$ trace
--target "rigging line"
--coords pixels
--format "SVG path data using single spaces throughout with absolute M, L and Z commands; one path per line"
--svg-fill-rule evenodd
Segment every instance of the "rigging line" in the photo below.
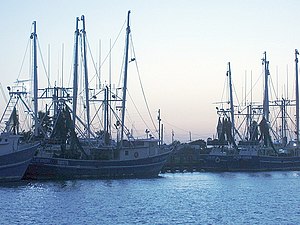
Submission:
M 263 74 L 263 71 L 261 74 L 257 79 L 254 84 L 250 89 L 250 90 L 246 96 L 247 99 L 250 94 L 251 96 L 251 92 L 252 93 L 254 88 L 257 84 L 258 82 L 261 78 Z
M 141 114 L 133 100 L 132 96 L 130 95 L 129 91 L 127 91 L 128 95 L 130 98 L 138 114 L 142 120 L 145 126 L 148 127 L 147 123 L 146 122 L 143 118 Z M 156 131 L 157 131 L 156 128 L 157 127 L 154 127 Z
M 153 127 L 154 125 L 155 130 L 157 130 L 157 128 L 155 124 L 152 116 L 150 112 L 149 106 L 147 101 L 145 93 L 141 79 L 141 78 L 137 62 L 136 58 L 135 51 L 132 39 L 132 35 L 130 35 L 131 46 L 132 48 L 133 54 L 135 59 L 135 63 L 136 67 L 139 80 L 140 85 L 141 87 L 144 99 L 148 112 L 149 115 L 152 122 Z
M 133 130 L 133 128 L 135 132 L 138 133 L 138 132 L 135 126 L 134 125 L 134 120 L 133 120 L 128 112 L 128 109 L 126 109 L 127 115 L 126 113 L 127 118 L 125 118 L 129 121 L 128 124 L 130 123 L 132 127 L 131 130 Z M 130 134 L 129 129 L 129 128 L 124 125 L 128 131 Z M 147 125 L 146 126 L 147 128 Z M 132 133 L 131 134 L 132 136 Z
M 222 96 L 221 97 L 222 107 L 223 109 L 223 102 L 225 91 L 225 90 L 227 86 L 226 83 L 227 85 L 227 79 L 225 79 L 223 86 Z
M 102 67 L 102 66 L 106 60 L 111 54 L 111 50 L 113 49 L 116 42 L 119 38 L 122 31 L 127 21 L 128 20 L 125 20 L 123 25 L 118 35 L 113 44 L 110 48 L 110 49 L 109 53 L 108 53 L 100 67 L 101 69 Z M 122 61 L 121 70 L 119 76 L 118 86 L 120 86 L 121 82 L 121 80 L 123 72 L 124 64 L 125 60 L 125 56 L 126 42 L 126 38 L 125 40 L 124 49 L 123 53 L 124 52 Z M 125 91 L 124 89 L 121 90 Z
M 114 111 L 110 105 L 110 109 L 113 115 L 111 116 L 114 116 L 116 120 L 117 121 L 121 121 L 121 119 L 115 110 Z M 129 132 L 130 134 L 129 130 L 125 125 L 124 123 L 125 134 L 127 131 L 126 137 Z M 113 129 L 110 131 L 113 132 Z M 116 128 L 117 130 L 119 129 L 117 128 Z
M 241 106 L 237 93 L 236 88 L 235 90 L 235 85 L 234 84 L 232 85 L 234 90 L 235 95 L 238 105 L 239 108 Z
M 21 67 L 19 71 L 19 73 L 17 79 L 19 79 L 21 74 L 21 72 L 23 68 L 24 63 L 26 55 L 27 55 L 28 48 L 30 44 L 30 39 L 28 39 L 28 42 L 26 47 L 25 54 L 24 54 L 22 62 Z
M 91 50 L 87 36 L 86 34 L 86 40 L 89 51 L 92 61 L 94 68 L 96 73 L 95 74 L 90 80 L 88 84 L 90 84 L 93 80 L 95 77 L 96 75 L 99 80 L 100 78 L 100 77 L 98 73 L 97 67 L 94 60 Z
M 275 95 L 275 99 L 278 99 L 278 93 L 276 93 L 276 92 L 273 81 L 272 77 L 270 75 L 270 81 L 273 92 L 269 93 L 272 94 L 274 91 Z
M 48 83 L 48 87 L 50 87 L 50 81 L 49 78 L 50 80 L 49 75 L 47 72 L 47 71 L 43 58 L 39 42 L 39 40 L 37 37 L 37 42 L 40 55 L 43 67 L 47 78 Z
M 124 67 L 125 63 L 125 54 L 126 44 L 124 46 L 124 52 L 122 62 L 121 68 L 119 76 L 118 86 L 121 86 L 121 82 L 124 68 L 125 66 Z M 123 91 L 125 90 L 123 89 L 122 89 Z M 126 43 L 126 41 L 124 42 Z
M 128 20 L 125 20 L 116 38 L 113 43 L 113 44 L 110 48 L 109 52 L 108 53 L 101 64 L 100 63 L 99 68 L 100 70 L 108 58 L 111 53 L 111 52 L 119 38 L 122 32 L 127 21 Z M 98 76 L 99 77 L 97 69 L 96 69 L 96 74 L 92 77 L 91 81 L 92 80 L 96 77 L 94 76 Z M 91 53 L 90 47 L 88 42 L 88 47 Z M 94 60 L 92 58 L 94 65 L 95 69 L 96 68 L 95 66 Z
M 72 78 L 73 73 L 72 70 L 73 66 L 71 62 L 70 68 L 69 72 L 70 71 L 68 83 L 67 82 L 68 86 L 67 84 L 68 87 L 71 86 L 71 82 L 74 80 L 72 80 L 73 76 Z
M 113 43 L 113 44 L 110 49 L 108 53 L 105 58 L 101 64 L 100 66 L 99 64 L 99 68 L 102 68 L 103 65 L 111 53 L 111 52 L 120 36 L 122 31 L 123 31 L 125 25 L 127 21 L 127 19 L 125 19 L 125 20 L 117 36 L 117 37 Z
M 83 84 L 84 82 L 84 77 L 82 75 L 83 71 L 81 71 L 85 68 L 82 68 L 83 62 L 83 45 L 82 40 L 83 42 L 82 35 L 81 33 L 80 36 L 80 53 L 81 57 L 80 58 L 81 66 L 81 70 L 80 72 L 82 80 L 81 80 Z M 83 87 L 81 91 L 80 90 L 79 95 L 83 95 L 81 94 L 83 93 L 85 88 Z M 85 105 L 84 102 L 83 105 Z
M 183 129 L 176 126 L 172 124 L 167 122 L 166 120 L 162 120 L 163 122 L 173 127 L 185 132 L 190 132 L 188 131 Z
M 95 111 L 95 113 L 91 120 L 91 125 L 93 123 L 96 118 L 97 117 L 101 124 L 102 127 L 103 125 L 103 124 L 100 117 L 98 113 L 103 106 L 103 104 L 102 102 L 98 108 L 97 109 L 96 104 L 93 104 Z

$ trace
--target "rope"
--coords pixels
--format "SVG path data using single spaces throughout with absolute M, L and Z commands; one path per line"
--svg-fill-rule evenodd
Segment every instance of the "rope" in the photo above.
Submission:
M 132 48 L 133 55 L 135 59 L 135 63 L 136 67 L 139 80 L 140 86 L 142 90 L 143 97 L 146 105 L 147 110 L 151 120 L 152 124 L 156 131 L 157 131 L 157 128 L 155 124 L 152 116 L 150 112 L 149 106 L 147 101 L 145 93 L 141 79 L 141 78 L 137 62 L 135 52 L 133 43 L 132 39 L 132 35 L 130 35 L 130 39 Z
M 90 84 L 93 80 L 95 77 L 95 76 L 99 77 L 97 78 L 100 79 L 100 77 L 98 73 L 96 65 L 92 54 L 90 46 L 86 35 L 86 40 L 88 47 L 89 52 L 91 57 L 94 68 L 96 72 L 96 73 L 89 82 L 88 84 L 90 85 Z
M 111 52 L 119 38 L 121 34 L 121 33 L 123 30 L 126 23 L 126 20 L 125 20 L 116 38 L 113 43 L 113 44 L 110 49 L 108 53 L 101 64 L 99 65 L 99 69 L 101 69 L 104 64 L 111 53 Z M 86 38 L 88 45 L 89 50 L 92 58 L 93 63 L 95 68 L 96 74 L 94 75 L 89 83 L 90 84 L 95 77 L 96 76 L 100 77 L 99 76 L 97 69 L 95 65 L 94 59 L 93 59 L 89 44 L 87 38 Z
M 185 132 L 191 132 L 184 129 L 178 127 L 170 123 L 165 120 L 162 120 L 163 122 L 175 128 Z
M 253 90 L 257 84 L 260 79 L 261 79 L 263 75 L 263 70 L 260 75 L 255 82 L 254 85 L 253 84 L 250 90 L 246 96 L 247 99 L 249 96 L 253 91 Z
M 28 42 L 26 47 L 25 54 L 24 54 L 21 66 L 21 68 L 20 68 L 17 80 L 20 78 L 21 72 L 23 68 L 24 62 L 27 54 L 28 48 L 30 44 L 30 39 L 28 39 Z
M 37 39 L 38 47 L 41 58 L 42 63 L 47 79 L 48 83 L 48 87 L 50 87 L 50 81 L 49 74 L 47 72 L 43 58 L 39 42 L 38 37 Z
M 143 118 L 141 114 L 133 100 L 133 99 L 130 94 L 129 91 L 127 91 L 128 95 L 130 98 L 138 114 L 142 120 L 145 126 L 148 127 L 147 123 L 146 122 Z

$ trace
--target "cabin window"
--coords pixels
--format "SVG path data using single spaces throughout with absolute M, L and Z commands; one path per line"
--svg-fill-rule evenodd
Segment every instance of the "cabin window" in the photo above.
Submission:
M 5 142 L 7 142 L 7 139 L 5 139 Z
M 129 154 L 129 152 L 127 151 L 125 151 L 125 156 L 128 156 Z

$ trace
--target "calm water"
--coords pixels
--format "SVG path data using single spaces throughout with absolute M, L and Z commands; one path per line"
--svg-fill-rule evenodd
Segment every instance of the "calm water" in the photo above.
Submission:
M 51 182 L 23 182 L 11 184 L 1 184 L 0 189 L 0 224 L 300 224 L 300 172 L 265 172 L 261 173 L 190 173 L 162 174 L 158 179 L 98 180 L 82 180 Z

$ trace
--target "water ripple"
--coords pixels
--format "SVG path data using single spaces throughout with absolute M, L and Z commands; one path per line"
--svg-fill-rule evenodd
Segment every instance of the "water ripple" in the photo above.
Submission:
M 261 173 L 190 173 L 164 174 L 158 179 L 93 180 L 52 181 L 42 182 L 20 182 L 0 185 L 1 200 L 0 205 L 0 224 L 300 224 L 300 210 L 298 206 L 300 199 L 298 192 L 300 188 L 300 172 L 263 172 Z

